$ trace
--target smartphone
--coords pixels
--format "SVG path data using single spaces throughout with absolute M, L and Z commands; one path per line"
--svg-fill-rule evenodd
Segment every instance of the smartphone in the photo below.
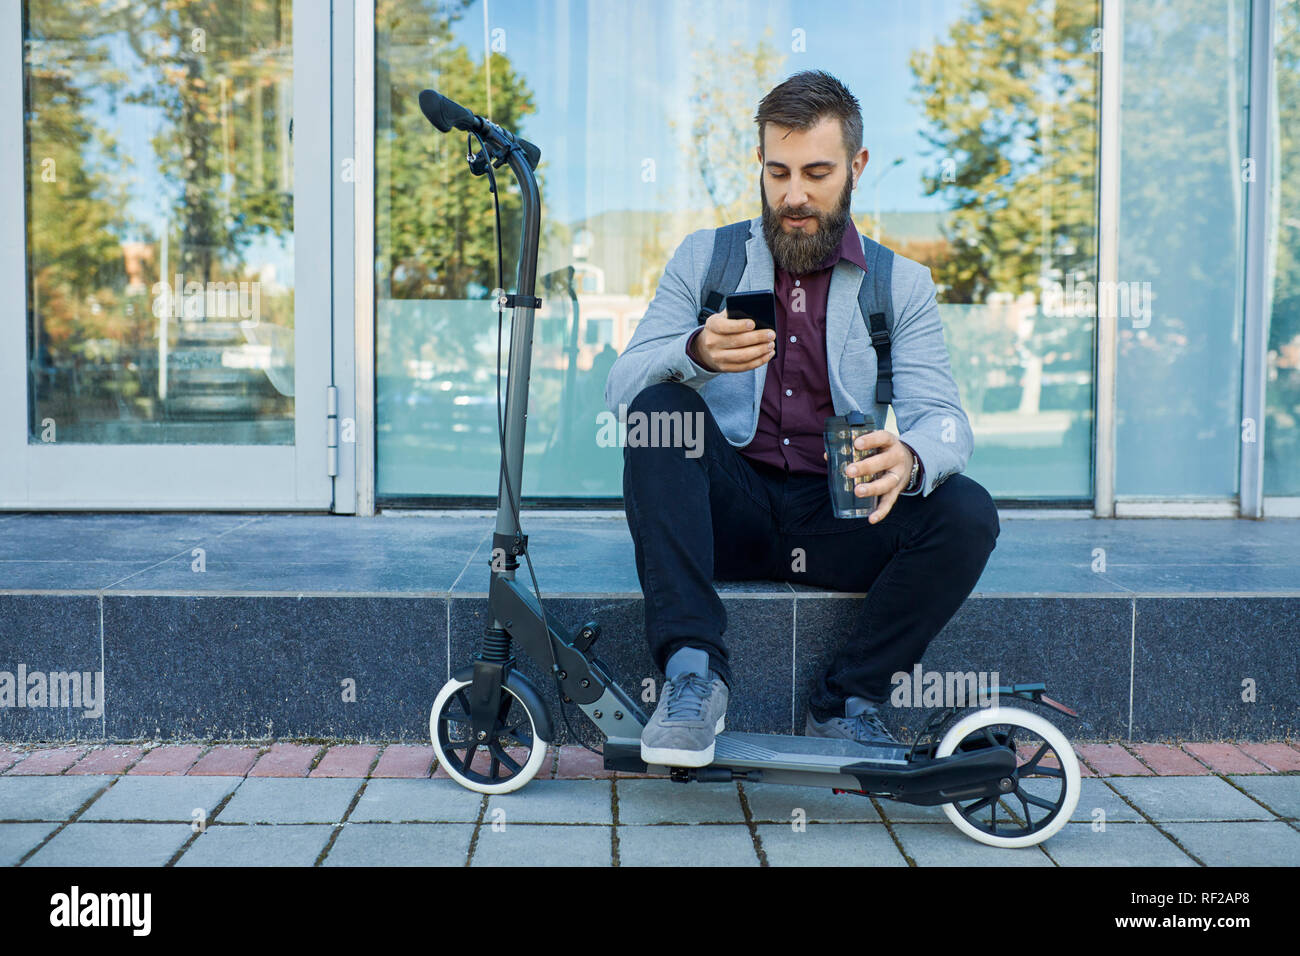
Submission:
M 750 318 L 755 322 L 756 329 L 770 329 L 776 332 L 776 312 L 775 297 L 772 289 L 731 294 L 725 298 L 725 310 L 729 319 Z

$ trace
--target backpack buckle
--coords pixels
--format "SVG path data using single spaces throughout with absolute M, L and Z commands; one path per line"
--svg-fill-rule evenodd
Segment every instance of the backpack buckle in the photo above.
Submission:
M 878 348 L 889 345 L 889 335 L 885 312 L 881 312 L 868 315 L 868 329 L 873 346 Z
M 710 292 L 706 295 L 705 302 L 698 315 L 697 320 L 697 324 L 702 325 L 707 321 L 708 317 L 721 311 L 725 298 L 721 293 L 715 290 Z

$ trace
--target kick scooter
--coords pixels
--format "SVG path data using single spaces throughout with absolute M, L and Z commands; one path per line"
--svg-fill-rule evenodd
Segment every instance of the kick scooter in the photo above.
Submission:
M 517 791 L 536 775 L 556 734 L 550 711 L 535 685 L 514 665 L 513 644 L 552 673 L 567 727 L 567 704 L 574 703 L 603 734 L 605 769 L 667 776 L 676 781 L 744 781 L 819 787 L 924 806 L 939 805 L 956 828 L 981 843 L 1008 848 L 1032 846 L 1049 838 L 1067 824 L 1080 796 L 1080 770 L 1067 737 L 1041 714 L 1005 701 L 1022 702 L 1077 718 L 1075 711 L 1045 696 L 1041 682 L 998 687 L 990 708 L 949 708 L 932 713 L 913 743 L 863 744 L 850 740 L 724 731 L 716 737 L 714 762 L 699 768 L 647 765 L 640 757 L 640 735 L 649 718 L 590 651 L 600 635 L 599 624 L 588 622 L 571 635 L 559 632 L 546 618 L 519 513 L 534 312 L 542 303 L 534 296 L 540 215 L 539 191 L 533 174 L 541 155 L 537 147 L 433 91 L 425 90 L 418 96 L 422 112 L 441 133 L 459 129 L 479 140 L 479 150 L 466 155 L 473 175 L 488 175 L 497 215 L 498 289 L 503 289 L 499 200 L 493 169 L 508 163 L 520 187 L 523 211 L 516 293 L 498 295 L 498 425 L 501 453 L 497 517 L 492 541 L 488 625 L 474 661 L 457 669 L 435 697 L 430 716 L 430 734 L 436 757 L 451 778 L 472 791 L 490 794 Z M 513 308 L 504 425 L 500 397 L 501 308 Z M 520 556 L 526 560 L 533 591 L 515 580 Z

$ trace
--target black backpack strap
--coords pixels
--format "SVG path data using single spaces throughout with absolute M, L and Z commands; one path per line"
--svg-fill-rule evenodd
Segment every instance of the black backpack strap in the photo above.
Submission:
M 885 405 L 893 404 L 890 332 L 894 322 L 892 295 L 892 266 L 894 254 L 891 250 L 862 235 L 863 252 L 869 270 L 859 289 L 859 308 L 877 355 L 877 373 L 876 402 Z
M 712 257 L 701 290 L 702 307 L 696 323 L 702 325 L 710 315 L 720 312 L 726 296 L 735 291 L 746 266 L 746 249 L 750 228 L 750 221 L 744 220 L 716 229 Z

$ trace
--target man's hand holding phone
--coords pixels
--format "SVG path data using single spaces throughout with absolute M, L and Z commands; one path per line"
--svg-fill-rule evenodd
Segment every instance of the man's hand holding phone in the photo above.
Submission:
M 776 333 L 773 328 L 761 326 L 760 322 L 744 311 L 734 318 L 730 316 L 731 308 L 726 308 L 721 312 L 709 316 L 702 329 L 692 342 L 693 357 L 697 363 L 714 372 L 744 372 L 764 364 L 774 356 Z M 763 301 L 764 313 L 771 312 L 771 304 Z M 754 294 L 759 296 L 766 295 L 770 300 L 771 292 Z M 774 323 L 769 315 L 766 321 Z

